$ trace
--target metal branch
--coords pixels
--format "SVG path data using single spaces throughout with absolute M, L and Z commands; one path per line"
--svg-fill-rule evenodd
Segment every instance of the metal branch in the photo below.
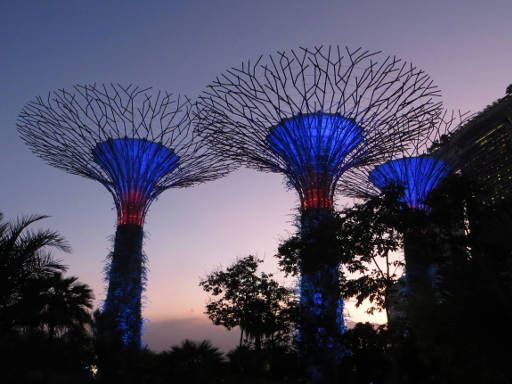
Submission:
M 423 156 L 429 156 L 433 158 L 440 158 L 436 152 L 440 144 L 453 132 L 463 125 L 474 116 L 468 112 L 462 113 L 458 111 L 439 110 L 437 114 L 431 115 L 423 115 L 421 109 L 416 117 L 405 121 L 400 121 L 399 126 L 406 127 L 405 131 L 407 136 L 401 145 L 397 146 L 393 151 L 389 151 L 385 157 L 381 159 L 380 163 L 389 162 L 398 159 L 415 158 Z M 348 196 L 359 198 L 366 198 L 379 195 L 381 191 L 370 179 L 370 174 L 375 168 L 375 164 L 368 164 L 364 166 L 352 169 L 347 172 L 343 175 L 343 181 L 338 188 L 340 192 Z M 428 175 L 417 175 L 418 180 L 410 180 L 418 183 Z M 417 126 L 421 126 L 425 128 L 421 130 L 414 130 Z
M 439 90 L 422 70 L 395 57 L 386 57 L 377 52 L 334 46 L 321 46 L 310 49 L 302 48 L 258 58 L 256 62 L 247 61 L 238 67 L 228 69 L 214 81 L 208 87 L 198 98 L 195 111 L 200 133 L 222 157 L 234 159 L 243 164 L 260 170 L 283 173 L 302 198 L 313 183 L 308 165 L 298 175 L 297 168 L 290 164 L 290 159 L 269 145 L 269 135 L 277 127 L 298 116 L 318 114 L 337 116 L 353 121 L 361 128 L 364 139 L 348 153 L 325 175 L 327 192 L 332 198 L 338 182 L 346 171 L 358 167 L 375 164 L 407 147 L 407 143 L 417 136 L 423 137 L 429 128 L 428 120 L 439 114 L 441 104 L 435 100 L 439 95 Z M 312 144 L 298 138 L 297 132 L 288 131 L 294 146 L 306 153 Z M 355 180 L 342 178 L 340 184 L 346 184 Z
M 70 90 L 63 89 L 50 92 L 46 99 L 39 97 L 28 103 L 19 114 L 17 125 L 20 136 L 33 152 L 51 165 L 71 173 L 99 181 L 106 186 L 113 195 L 117 208 L 121 205 L 122 197 L 111 174 L 95 160 L 94 152 L 100 143 L 123 138 L 138 139 L 157 144 L 169 149 L 179 158 L 178 166 L 161 176 L 147 193 L 144 210 L 148 207 L 150 202 L 166 189 L 176 187 L 183 187 L 217 178 L 227 173 L 231 168 L 228 161 L 217 156 L 197 135 L 191 113 L 192 104 L 188 98 L 131 85 L 125 86 L 117 84 L 103 85 L 90 84 L 75 86 Z

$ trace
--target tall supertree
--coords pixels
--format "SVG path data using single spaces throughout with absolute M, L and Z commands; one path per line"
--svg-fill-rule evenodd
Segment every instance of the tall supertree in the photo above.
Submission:
M 34 153 L 51 165 L 69 172 L 100 182 L 113 196 L 117 212 L 117 226 L 113 251 L 107 271 L 108 289 L 103 311 L 116 340 L 120 340 L 124 345 L 138 347 L 141 343 L 142 318 L 141 313 L 141 295 L 144 287 L 145 277 L 143 247 L 143 226 L 146 214 L 152 201 L 168 188 L 187 187 L 197 183 L 215 179 L 228 171 L 227 163 L 221 160 L 205 146 L 196 134 L 191 116 L 191 103 L 187 98 L 136 86 L 98 85 L 75 85 L 71 90 L 59 90 L 51 92 L 46 98 L 38 97 L 25 106 L 19 116 L 17 126 L 22 139 Z
M 457 115 L 453 112 L 439 111 L 437 115 L 424 116 L 424 121 L 427 129 L 419 133 L 403 147 L 396 151 L 389 153 L 389 158 L 378 165 L 368 165 L 350 170 L 344 176 L 339 188 L 340 192 L 348 196 L 359 198 L 368 198 L 375 197 L 387 190 L 396 188 L 400 189 L 400 202 L 413 211 L 426 212 L 430 210 L 428 199 L 431 192 L 439 186 L 446 177 L 456 169 L 456 165 L 453 160 L 448 163 L 443 160 L 443 156 L 438 153 L 438 149 L 443 141 L 446 141 L 450 134 L 467 121 L 471 117 L 466 113 Z M 407 275 L 415 274 L 414 260 L 407 261 L 409 255 L 405 252 Z
M 405 278 L 409 312 L 406 320 L 416 324 L 417 331 L 424 334 L 428 332 L 429 324 L 428 317 L 431 313 L 436 294 L 435 289 L 437 277 L 437 263 L 435 259 L 440 257 L 444 247 L 439 247 L 439 229 L 429 216 L 431 209 L 429 202 L 431 195 L 456 168 L 456 164 L 452 161 L 448 163 L 444 161 L 438 149 L 451 133 L 464 123 L 469 118 L 467 113 L 458 115 L 453 112 L 440 111 L 438 116 L 427 116 L 427 125 L 429 129 L 419 135 L 399 151 L 390 154 L 390 158 L 377 166 L 367 166 L 351 170 L 344 175 L 344 182 L 341 186 L 342 192 L 353 197 L 371 198 L 392 190 L 399 191 L 402 208 L 392 222 L 401 223 L 397 229 L 402 232 L 404 239 Z M 456 218 L 456 226 L 464 225 L 463 210 L 451 206 L 452 216 Z M 452 226 L 449 231 L 459 230 L 453 227 L 453 223 L 445 222 L 443 226 Z
M 301 318 L 299 326 L 299 340 L 300 348 L 313 377 L 320 381 L 325 379 L 322 359 L 332 360 L 340 350 L 336 341 L 343 326 L 340 314 L 339 272 L 340 260 L 315 252 L 315 231 L 333 215 L 334 193 L 341 176 L 349 169 L 378 162 L 400 148 L 423 128 L 423 116 L 436 113 L 440 105 L 434 101 L 439 92 L 427 74 L 414 66 L 395 57 L 386 57 L 377 52 L 339 47 L 322 46 L 311 49 L 302 48 L 258 58 L 228 70 L 215 79 L 200 96 L 197 103 L 198 126 L 202 134 L 220 154 L 249 167 L 285 175 L 288 185 L 297 191 L 300 199 L 300 233 L 311 245 L 300 257 L 301 280 L 300 285 Z

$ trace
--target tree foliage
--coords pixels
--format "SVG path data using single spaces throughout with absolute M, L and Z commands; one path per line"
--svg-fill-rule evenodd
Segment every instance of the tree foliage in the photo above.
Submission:
M 64 277 L 65 266 L 53 257 L 51 251 L 56 250 L 70 252 L 70 247 L 59 233 L 51 230 L 32 230 L 31 226 L 46 218 L 46 216 L 31 216 L 20 219 L 13 223 L 3 221 L 0 214 L 0 347 L 0 353 L 5 357 L 2 361 L 2 371 L 6 382 L 30 382 L 30 377 L 42 376 L 46 382 L 51 382 L 54 372 L 58 372 L 61 376 L 75 379 L 88 377 L 83 365 L 92 361 L 92 344 L 87 325 L 91 325 L 92 291 L 87 285 L 80 283 L 76 277 Z
M 189 340 L 185 340 L 178 346 L 172 346 L 170 350 L 162 352 L 162 357 L 166 363 L 168 370 L 168 380 L 191 383 L 213 383 L 220 382 L 220 378 L 224 362 L 223 354 L 207 340 L 197 343 Z
M 368 298 L 373 305 L 367 310 L 371 313 L 376 310 L 387 309 L 386 298 L 399 277 L 403 264 L 402 258 L 396 254 L 402 247 L 403 239 L 399 229 L 404 224 L 396 219 L 396 211 L 403 209 L 403 204 L 399 203 L 400 190 L 390 190 L 386 194 L 368 200 L 336 213 L 322 222 L 316 229 L 308 233 L 295 235 L 280 244 L 276 255 L 279 267 L 287 275 L 298 276 L 303 262 L 299 256 L 305 254 L 311 242 L 310 237 L 314 238 L 320 245 L 322 256 L 326 255 L 327 259 L 341 261 L 341 267 L 344 272 L 340 280 L 341 292 L 344 299 L 355 297 L 358 306 Z
M 246 342 L 253 343 L 256 349 L 261 348 L 262 344 L 275 345 L 288 342 L 293 325 L 295 305 L 291 290 L 282 286 L 274 279 L 272 274 L 262 272 L 258 273 L 258 266 L 262 261 L 250 255 L 238 260 L 224 270 L 220 270 L 213 272 L 200 282 L 201 287 L 212 296 L 206 308 L 206 313 L 214 324 L 225 326 L 228 330 L 238 326 L 241 330 L 240 345 L 245 337 Z
M 393 216 L 398 210 L 405 209 L 399 202 L 400 191 L 390 190 L 386 194 L 373 198 L 342 211 L 343 221 L 340 234 L 349 240 L 352 252 L 352 258 L 344 266 L 350 274 L 342 289 L 342 294 L 346 297 L 355 297 L 357 306 L 361 305 L 364 300 L 368 299 L 372 304 L 368 310 L 369 314 L 379 310 L 385 309 L 389 319 L 390 314 L 389 301 L 389 296 L 401 274 L 404 265 L 402 257 L 398 254 L 403 244 L 403 237 L 396 227 L 389 224 L 393 221 Z
M 69 252 L 71 248 L 59 233 L 49 230 L 41 230 L 33 231 L 29 227 L 48 217 L 43 215 L 25 217 L 13 223 L 3 221 L 3 215 L 0 215 L 0 322 L 4 330 L 17 325 L 13 316 L 18 306 L 22 304 L 22 291 L 27 289 L 26 285 L 40 278 L 44 278 L 66 270 L 66 267 L 54 258 L 51 253 L 52 249 Z

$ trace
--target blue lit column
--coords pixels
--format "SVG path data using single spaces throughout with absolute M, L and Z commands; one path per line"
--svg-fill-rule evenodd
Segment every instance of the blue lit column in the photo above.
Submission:
M 302 208 L 301 219 L 301 236 L 303 243 L 301 258 L 300 297 L 300 321 L 298 327 L 297 340 L 302 357 L 306 363 L 311 377 L 316 382 L 328 382 L 329 378 L 335 377 L 335 367 L 345 351 L 340 341 L 340 336 L 345 330 L 343 311 L 344 302 L 341 296 L 339 281 L 340 277 L 340 250 L 335 248 L 331 241 L 333 210 L 328 208 Z
M 335 377 L 334 367 L 337 360 L 342 356 L 343 350 L 338 339 L 345 327 L 342 313 L 343 305 L 339 287 L 340 269 L 340 250 L 332 249 L 332 241 L 326 240 L 321 232 L 324 226 L 332 223 L 334 210 L 333 198 L 336 182 L 347 167 L 352 166 L 348 156 L 363 142 L 362 129 L 354 121 L 340 115 L 320 113 L 297 115 L 272 128 L 267 140 L 273 152 L 283 160 L 287 167 L 282 172 L 288 175 L 289 182 L 299 193 L 301 205 L 300 212 L 300 232 L 304 245 L 300 262 L 301 275 L 300 280 L 300 316 L 297 341 L 302 358 L 306 365 L 312 379 L 316 382 L 325 382 Z
M 411 209 L 416 209 L 428 212 L 429 208 L 425 202 L 430 192 L 448 175 L 449 171 L 445 163 L 440 160 L 427 156 L 418 156 L 398 159 L 389 161 L 378 166 L 370 173 L 370 180 L 381 190 L 393 185 L 403 188 L 403 194 L 402 201 Z M 426 255 L 430 253 L 427 240 L 422 247 L 416 244 L 425 237 L 412 228 L 404 233 L 404 252 L 406 264 L 406 272 L 407 280 L 413 282 L 419 279 L 423 280 L 427 278 L 432 263 Z
M 409 310 L 407 316 L 409 324 L 415 329 L 416 336 L 424 341 L 433 339 L 428 335 L 430 328 L 429 316 L 432 316 L 432 306 L 435 300 L 436 263 L 434 259 L 437 253 L 422 219 L 418 214 L 419 222 L 413 226 L 404 229 L 404 252 L 406 279 L 406 287 L 408 291 L 407 299 Z M 370 173 L 370 179 L 379 189 L 383 190 L 387 187 L 396 186 L 403 188 L 402 202 L 406 204 L 409 209 L 427 213 L 430 209 L 426 203 L 429 193 L 438 186 L 441 181 L 448 175 L 449 170 L 445 163 L 429 156 L 416 156 L 392 160 L 378 166 Z
M 99 143 L 93 151 L 95 161 L 109 174 L 111 181 L 106 185 L 113 195 L 116 203 L 118 220 L 114 245 L 107 276 L 109 285 L 104 307 L 104 314 L 113 334 L 118 337 L 123 345 L 138 348 L 141 344 L 142 326 L 141 299 L 145 277 L 143 246 L 143 227 L 145 215 L 156 193 L 155 186 L 162 177 L 177 167 L 178 157 L 169 149 L 159 144 L 145 140 L 124 138 L 125 139 L 112 139 Z

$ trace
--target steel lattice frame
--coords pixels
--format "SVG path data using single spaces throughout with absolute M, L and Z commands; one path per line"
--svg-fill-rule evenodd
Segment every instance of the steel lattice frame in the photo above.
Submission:
M 33 152 L 51 165 L 69 172 L 98 181 L 106 187 L 114 198 L 118 219 L 114 247 L 107 270 L 108 289 L 104 307 L 105 326 L 111 340 L 119 340 L 125 345 L 139 347 L 141 342 L 142 321 L 141 308 L 141 297 L 145 281 L 144 255 L 142 251 L 144 218 L 151 203 L 159 194 L 169 188 L 184 187 L 218 178 L 230 170 L 230 164 L 216 155 L 197 135 L 191 113 L 192 105 L 188 98 L 136 86 L 98 85 L 75 85 L 71 90 L 60 90 L 52 92 L 44 99 L 39 97 L 27 104 L 20 113 L 17 125 L 21 137 Z
M 93 153 L 97 145 L 110 139 L 125 138 L 139 139 L 171 149 L 179 158 L 178 166 L 161 176 L 149 191 L 144 210 L 164 190 L 177 187 L 186 187 L 218 178 L 227 172 L 226 164 L 202 142 L 194 130 L 191 115 L 191 103 L 188 98 L 161 91 L 153 92 L 151 88 L 141 88 L 136 86 L 100 85 L 75 85 L 72 90 L 59 90 L 49 93 L 46 98 L 38 97 L 26 105 L 19 116 L 17 126 L 21 137 L 34 153 L 51 165 L 71 173 L 86 177 L 100 182 L 112 193 L 117 208 L 121 206 L 122 200 L 111 174 L 96 161 Z
M 345 171 L 354 167 L 377 163 L 387 158 L 388 154 L 401 149 L 424 128 L 424 116 L 437 113 L 440 105 L 434 100 L 440 93 L 427 74 L 413 65 L 395 57 L 386 57 L 377 52 L 339 47 L 321 47 L 310 49 L 302 48 L 260 58 L 253 62 L 244 62 L 241 66 L 229 69 L 215 80 L 199 98 L 197 111 L 200 129 L 203 135 L 221 154 L 248 166 L 265 171 L 284 173 L 290 185 L 297 190 L 303 203 L 305 194 L 305 186 L 312 183 L 308 180 L 308 168 L 301 172 L 291 165 L 289 160 L 273 149 L 267 138 L 273 127 L 287 127 L 283 122 L 301 115 L 313 115 L 319 112 L 349 119 L 362 129 L 363 140 L 333 166 L 328 171 L 327 196 L 332 199 L 338 181 Z M 295 133 L 288 128 L 290 137 L 289 145 L 297 146 Z
M 439 184 L 455 167 L 452 160 L 448 165 L 436 151 L 449 136 L 473 116 L 468 113 L 453 112 L 441 111 L 436 115 L 425 115 L 424 119 L 426 130 L 419 132 L 403 147 L 393 152 L 388 153 L 388 158 L 377 165 L 372 165 L 351 169 L 343 175 L 343 181 L 340 185 L 339 190 L 344 195 L 357 198 L 369 198 L 377 196 L 388 187 L 395 186 L 404 188 L 404 202 L 411 208 L 426 209 L 425 201 L 430 191 L 436 188 Z

